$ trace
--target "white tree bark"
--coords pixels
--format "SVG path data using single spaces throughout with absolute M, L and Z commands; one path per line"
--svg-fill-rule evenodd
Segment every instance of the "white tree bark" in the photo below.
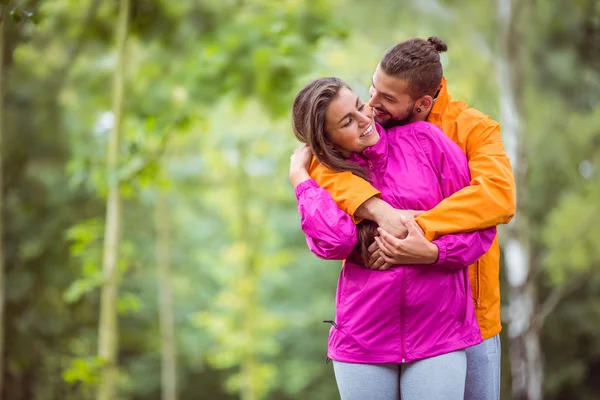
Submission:
M 157 195 L 156 214 L 155 218 L 156 228 L 156 251 L 158 279 L 159 299 L 159 316 L 161 336 L 161 348 L 162 362 L 161 366 L 162 376 L 162 400 L 177 400 L 176 355 L 175 328 L 173 310 L 170 256 L 170 244 L 171 238 L 169 209 L 166 196 L 160 190 Z
M 521 208 L 507 229 L 507 237 L 504 249 L 507 280 L 509 287 L 509 311 L 508 342 L 512 377 L 512 393 L 514 399 L 540 400 L 542 396 L 543 380 L 543 367 L 538 328 L 531 325 L 537 310 L 537 289 L 530 255 L 527 216 L 523 214 Z M 519 80 L 522 66 L 519 57 L 519 46 L 524 45 L 520 37 L 518 19 L 522 11 L 519 7 L 523 4 L 514 0 L 497 0 L 500 35 L 500 56 L 497 64 L 500 90 L 501 124 L 507 152 L 510 158 L 515 176 L 518 209 L 523 206 L 523 195 L 526 189 L 526 158 L 524 154 L 520 107 Z
M 97 400 L 116 400 L 117 372 L 117 354 L 118 322 L 117 307 L 119 278 L 118 273 L 118 247 L 120 235 L 120 183 L 117 175 L 118 169 L 118 154 L 121 125 L 123 114 L 124 92 L 124 67 L 130 4 L 130 0 L 120 0 L 117 43 L 118 56 L 117 67 L 115 72 L 112 105 L 115 118 L 114 125 L 109 138 L 107 160 L 108 193 L 103 258 L 103 270 L 104 280 L 101 295 L 101 303 L 99 329 L 99 340 L 98 355 L 104 362 L 102 373 L 102 379 L 99 385 L 97 395 Z

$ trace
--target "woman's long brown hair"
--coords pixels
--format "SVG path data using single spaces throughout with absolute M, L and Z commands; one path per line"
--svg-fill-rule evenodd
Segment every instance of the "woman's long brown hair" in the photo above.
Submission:
M 314 80 L 298 92 L 293 104 L 292 117 L 293 131 L 298 140 L 308 145 L 319 162 L 334 171 L 351 173 L 368 181 L 368 173 L 362 167 L 347 160 L 343 156 L 341 151 L 332 144 L 325 130 L 326 116 L 327 110 L 332 101 L 337 97 L 341 89 L 350 87 L 341 80 L 334 77 L 327 77 Z M 375 227 L 373 223 L 365 220 L 357 225 L 361 253 L 364 263 L 368 266 L 368 247 L 374 241 Z

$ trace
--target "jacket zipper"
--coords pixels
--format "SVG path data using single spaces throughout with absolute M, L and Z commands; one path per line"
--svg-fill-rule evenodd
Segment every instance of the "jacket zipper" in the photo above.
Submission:
M 480 296 L 480 264 L 479 259 L 476 263 L 475 269 L 476 275 L 476 288 L 475 288 L 476 296 L 475 303 L 476 301 L 477 308 L 479 308 L 481 303 Z
M 405 354 L 404 331 L 404 327 L 403 323 L 404 317 L 405 281 L 405 269 L 401 267 L 401 291 L 400 302 L 401 300 L 400 309 L 400 330 L 401 352 L 401 362 L 405 364 Z
M 405 363 L 405 356 L 404 329 L 403 321 L 404 319 L 404 310 L 405 278 L 404 276 L 405 272 L 403 268 L 401 268 L 401 277 L 400 314 L 400 329 L 401 359 L 401 363 Z M 379 184 L 379 175 L 373 166 L 372 162 L 368 159 L 368 166 L 371 173 L 375 181 L 376 186 L 380 191 Z

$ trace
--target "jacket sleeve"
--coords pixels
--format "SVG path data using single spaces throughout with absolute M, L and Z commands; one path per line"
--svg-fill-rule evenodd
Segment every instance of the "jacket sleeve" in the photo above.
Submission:
M 301 218 L 301 227 L 305 234 L 309 249 L 320 258 L 331 260 L 342 260 L 348 257 L 358 242 L 357 228 L 350 216 L 340 209 L 332 199 L 329 193 L 317 185 L 313 179 L 302 182 L 297 186 L 295 191 L 298 204 L 298 208 Z
M 471 177 L 470 184 L 441 202 L 434 208 L 419 216 L 416 221 L 424 231 L 428 240 L 432 240 L 441 235 L 458 232 L 464 232 L 487 228 L 501 224 L 508 223 L 514 215 L 516 206 L 515 201 L 515 185 L 512 169 L 501 140 L 499 123 L 489 120 L 483 120 L 469 132 L 465 148 Z
M 429 125 L 429 131 L 420 132 L 419 139 L 424 150 L 427 154 L 433 167 L 437 172 L 443 198 L 450 198 L 456 193 L 469 185 L 470 177 L 468 164 L 465 155 L 459 147 L 446 136 L 443 132 L 433 125 Z M 484 229 L 467 232 L 442 235 L 432 242 L 439 248 L 438 261 L 433 264 L 451 268 L 461 268 L 472 264 L 489 250 L 495 238 L 496 232 L 496 227 L 489 227 Z
M 320 164 L 314 156 L 309 169 L 310 177 L 315 180 L 318 186 L 326 190 L 331 196 L 331 197 L 341 210 L 350 215 L 355 223 L 359 223 L 362 220 L 354 217 L 354 213 L 365 201 L 374 196 L 379 196 L 380 192 L 373 187 L 370 183 L 354 175 L 350 172 L 335 172 Z

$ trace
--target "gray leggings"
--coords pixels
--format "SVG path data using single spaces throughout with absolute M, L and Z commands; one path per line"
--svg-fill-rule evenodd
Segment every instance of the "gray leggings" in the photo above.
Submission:
M 467 363 L 465 350 L 461 350 L 405 364 L 357 364 L 332 361 L 340 395 L 342 400 L 462 400 L 464 396 Z

